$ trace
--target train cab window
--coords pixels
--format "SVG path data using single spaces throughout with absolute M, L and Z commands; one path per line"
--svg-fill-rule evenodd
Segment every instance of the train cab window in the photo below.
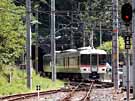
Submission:
M 99 64 L 105 64 L 106 62 L 106 55 L 100 55 L 99 58 Z
M 88 54 L 82 54 L 81 57 L 81 65 L 89 65 L 90 63 L 90 55 Z
M 92 54 L 91 59 L 91 64 L 93 65 L 97 65 L 97 54 Z

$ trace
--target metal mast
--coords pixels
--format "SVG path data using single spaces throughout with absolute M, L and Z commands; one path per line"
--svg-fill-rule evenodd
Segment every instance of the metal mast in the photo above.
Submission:
M 56 79 L 56 56 L 55 47 L 56 49 L 55 42 L 55 0 L 51 0 L 51 61 L 52 75 L 52 80 L 55 81 Z
M 31 89 L 32 87 L 32 75 L 31 60 L 31 0 L 26 0 L 26 26 L 27 32 L 26 47 L 26 61 L 27 75 L 27 87 Z
M 118 64 L 119 60 L 119 56 L 118 41 L 118 0 L 112 0 L 112 5 L 113 9 L 112 7 L 113 11 L 113 25 L 112 40 L 112 64 L 113 74 L 112 72 L 113 76 L 112 74 L 115 89 L 117 91 L 119 88 L 119 83 L 118 74 L 119 62 Z

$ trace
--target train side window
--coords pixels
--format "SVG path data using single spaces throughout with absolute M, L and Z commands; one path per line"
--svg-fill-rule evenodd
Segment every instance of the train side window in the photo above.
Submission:
M 77 64 L 78 60 L 78 57 L 70 57 L 69 60 L 69 66 L 72 67 L 77 67 L 78 63 Z

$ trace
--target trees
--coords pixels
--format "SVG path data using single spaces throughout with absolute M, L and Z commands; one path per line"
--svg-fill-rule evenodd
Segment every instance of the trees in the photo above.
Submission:
M 20 6 L 16 6 L 12 1 L 13 0 L 1 0 L 0 7 L 0 24 L 1 22 L 0 27 L 0 64 L 9 64 L 14 62 L 16 58 L 18 58 L 20 56 L 24 49 L 25 39 L 25 28 L 23 23 L 21 19 L 24 14 L 24 7 Z
M 102 49 L 108 52 L 109 53 L 111 53 L 112 49 L 112 41 L 108 41 L 104 43 L 100 46 L 96 48 L 101 49 Z M 119 37 L 119 52 L 123 52 L 124 50 L 124 40 L 120 35 Z

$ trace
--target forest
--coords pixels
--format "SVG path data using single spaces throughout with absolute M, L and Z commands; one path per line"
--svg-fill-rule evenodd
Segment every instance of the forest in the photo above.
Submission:
M 55 15 L 56 23 L 56 50 L 63 50 L 71 48 L 78 48 L 84 46 L 88 46 L 99 47 L 100 45 L 105 43 L 109 41 L 110 42 L 106 44 L 110 44 L 111 44 L 112 36 L 112 4 L 111 0 L 60 0 L 56 0 L 56 17 Z M 26 27 L 25 23 L 26 19 L 26 5 L 25 0 L 1 0 L 0 7 L 0 23 L 1 21 L 0 30 L 0 64 L 12 64 L 18 59 L 25 53 L 26 35 Z M 50 0 L 32 0 L 32 22 L 31 20 L 32 24 L 31 23 L 32 29 L 32 42 L 33 46 L 37 41 L 39 43 L 39 47 L 43 49 L 45 54 L 50 52 L 50 18 Z M 109 48 L 105 46 L 101 46 L 101 48 L 103 48 L 111 53 L 111 46 L 109 45 L 110 47 L 110 48 Z M 123 4 L 122 0 L 119 0 L 119 8 L 120 10 L 122 4 Z M 123 33 L 121 29 L 118 35 L 123 37 L 122 33 Z M 119 19 L 119 23 L 121 24 L 121 19 Z M 119 11 L 119 17 L 121 16 Z M 122 28 L 120 24 L 120 29 Z M 37 24 L 38 28 L 36 29 Z M 37 39 L 35 38 L 38 37 Z M 123 48 L 123 43 L 122 46 Z

